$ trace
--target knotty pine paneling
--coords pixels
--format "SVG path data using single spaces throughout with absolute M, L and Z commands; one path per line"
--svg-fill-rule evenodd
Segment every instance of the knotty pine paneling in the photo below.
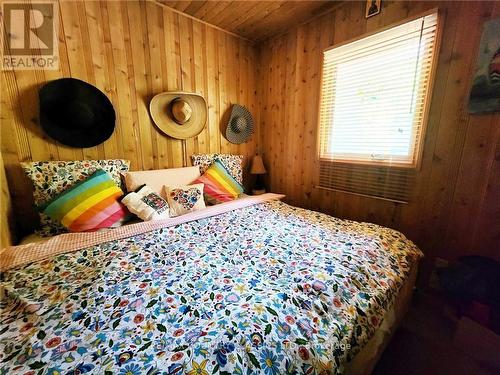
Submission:
M 269 172 L 268 178 L 271 190 L 286 194 L 288 203 L 329 213 L 339 217 L 372 222 L 400 230 L 417 243 L 426 254 L 428 266 L 436 256 L 452 259 L 465 254 L 476 254 L 500 258 L 500 114 L 469 115 L 467 111 L 468 96 L 483 24 L 486 20 L 500 16 L 500 2 L 450 2 L 384 1 L 381 13 L 366 20 L 364 14 L 365 2 L 348 2 L 331 12 L 306 24 L 298 26 L 285 34 L 271 39 L 261 46 L 261 145 Z M 446 15 L 421 168 L 417 175 L 415 187 L 415 199 L 407 205 L 338 192 L 317 189 L 319 167 L 316 160 L 316 146 L 321 55 L 323 49 L 373 31 L 436 7 Z
M 250 0 L 240 1 L 205 1 L 199 0 L 189 1 L 183 0 L 179 1 L 157 0 L 159 2 L 179 11 L 242 36 L 252 41 L 262 41 L 268 37 L 284 31 L 290 27 L 309 20 L 316 15 L 323 13 L 338 5 L 338 1 L 327 0 L 303 1 L 285 1 L 281 0 L 263 1 Z
M 131 160 L 131 169 L 138 170 L 178 167 L 190 165 L 190 156 L 195 153 L 221 152 L 243 154 L 248 158 L 256 152 L 256 136 L 244 145 L 233 145 L 226 141 L 221 130 L 225 130 L 230 108 L 233 103 L 239 103 L 249 108 L 258 124 L 259 120 L 259 108 L 256 95 L 257 87 L 258 49 L 247 41 L 177 13 L 152 1 L 60 1 L 59 47 L 60 51 L 60 69 L 56 71 L 2 71 L 1 76 L 1 150 L 20 232 L 25 233 L 31 229 L 35 218 L 29 202 L 31 191 L 18 163 L 24 161 L 123 158 Z M 115 132 L 109 140 L 95 147 L 81 149 L 66 147 L 46 137 L 38 124 L 38 90 L 45 82 L 62 77 L 74 77 L 93 84 L 106 94 L 113 103 L 117 116 Z M 208 106 L 208 119 L 205 129 L 197 137 L 183 141 L 170 138 L 158 131 L 150 118 L 148 108 L 150 99 L 158 92 L 178 90 L 190 91 L 202 94 L 206 98 Z

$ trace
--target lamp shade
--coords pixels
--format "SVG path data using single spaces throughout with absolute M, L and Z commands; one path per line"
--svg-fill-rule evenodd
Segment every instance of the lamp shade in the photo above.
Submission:
M 252 166 L 251 164 L 250 174 L 266 174 L 266 170 L 261 156 L 259 155 L 255 155 L 252 160 Z

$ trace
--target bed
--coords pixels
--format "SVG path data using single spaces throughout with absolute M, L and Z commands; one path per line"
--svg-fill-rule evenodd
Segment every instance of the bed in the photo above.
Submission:
M 68 373 L 131 374 L 303 374 L 369 373 L 408 304 L 415 279 L 420 250 L 399 232 L 372 224 L 342 220 L 323 214 L 290 206 L 280 201 L 281 195 L 264 194 L 214 206 L 176 218 L 136 224 L 103 232 L 62 234 L 44 242 L 6 248 L 0 254 L 3 292 L 0 337 L 0 374 L 23 373 L 63 374 Z

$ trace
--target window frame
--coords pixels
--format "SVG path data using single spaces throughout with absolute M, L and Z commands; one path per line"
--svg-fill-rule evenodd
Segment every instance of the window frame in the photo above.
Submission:
M 394 23 L 360 35 L 327 47 L 322 50 L 322 57 L 320 61 L 320 77 L 317 128 L 316 153 L 316 158 L 317 162 L 328 163 L 336 163 L 362 165 L 396 168 L 419 170 L 421 169 L 423 151 L 428 124 L 438 63 L 440 57 L 442 36 L 445 17 L 445 12 L 441 9 L 436 7 Z M 422 118 L 422 122 L 420 139 L 415 148 L 413 161 L 408 163 L 394 162 L 394 157 L 389 160 L 374 160 L 370 161 L 366 160 L 340 159 L 326 158 L 321 156 L 321 105 L 322 107 L 324 56 L 325 52 L 360 40 L 430 15 L 436 13 L 437 16 L 436 31 L 436 37 L 433 52 L 433 59 L 429 76 L 429 83 L 424 98 L 424 110 Z M 415 136 L 412 131 L 412 140 Z

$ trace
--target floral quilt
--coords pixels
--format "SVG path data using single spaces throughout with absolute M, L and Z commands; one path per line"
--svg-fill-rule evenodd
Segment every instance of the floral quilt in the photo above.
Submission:
M 340 374 L 344 364 L 363 347 L 378 327 L 413 265 L 421 255 L 420 251 L 399 232 L 372 224 L 347 221 L 273 201 L 227 212 L 219 215 L 101 244 L 7 271 L 2 276 L 7 295 L 0 307 L 0 374 L 190 374 Z

